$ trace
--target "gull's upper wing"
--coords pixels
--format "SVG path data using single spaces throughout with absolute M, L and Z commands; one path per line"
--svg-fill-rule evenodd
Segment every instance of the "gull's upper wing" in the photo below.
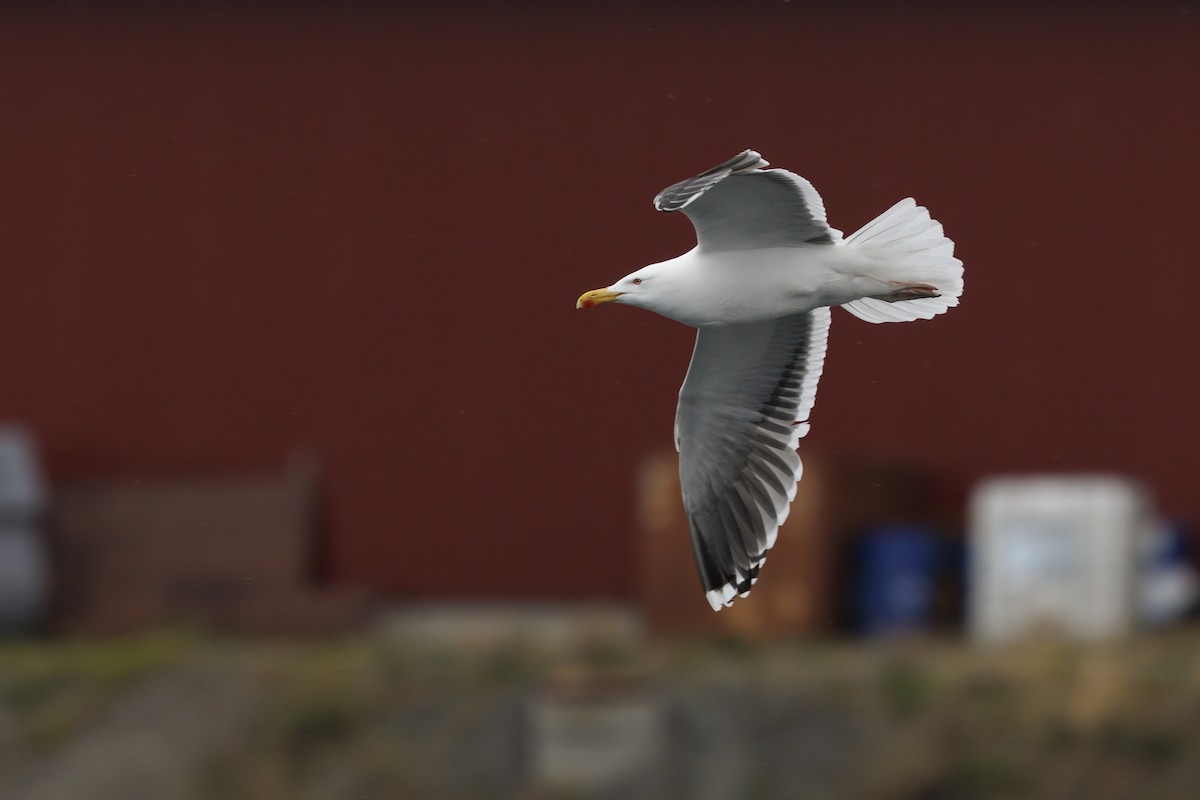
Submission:
M 789 171 L 778 169 L 763 169 L 769 164 L 756 151 L 746 150 L 723 164 L 665 189 L 654 198 L 656 210 L 668 212 L 682 210 L 693 222 L 701 250 L 713 252 L 832 243 L 842 238 L 842 233 L 829 227 L 821 198 L 809 181 Z
M 806 431 L 824 361 L 830 316 L 828 307 L 809 312 L 764 322 L 700 328 L 688 373 L 680 392 L 676 421 L 676 444 L 680 454 L 680 477 L 697 569 L 707 598 L 715 610 L 732 603 L 735 594 L 747 595 L 790 507 L 802 469 L 795 447 Z

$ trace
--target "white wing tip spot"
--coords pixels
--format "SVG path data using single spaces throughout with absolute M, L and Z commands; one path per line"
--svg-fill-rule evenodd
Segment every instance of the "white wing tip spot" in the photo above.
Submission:
M 705 596 L 713 610 L 719 612 L 722 608 L 732 606 L 735 597 L 745 598 L 749 596 L 750 590 L 738 594 L 736 587 L 746 583 L 747 578 L 739 572 L 735 572 L 735 577 L 733 582 L 725 584 L 717 589 L 706 591 Z M 755 561 L 750 567 L 754 570 L 760 569 L 766 560 L 765 555 Z M 748 578 L 751 588 L 758 583 L 758 576 Z
M 706 591 L 706 598 L 714 611 L 719 611 L 724 607 L 731 606 L 736 593 L 734 586 L 730 584 L 726 584 L 718 589 Z

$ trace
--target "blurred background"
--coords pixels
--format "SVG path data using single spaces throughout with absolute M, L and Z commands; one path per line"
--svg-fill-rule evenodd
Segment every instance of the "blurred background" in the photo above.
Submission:
M 1196 611 L 1200 379 L 1192 305 L 1200 291 L 1195 225 L 1200 167 L 1200 8 L 1194 3 L 811 3 L 767 2 L 4 4 L 0 15 L 0 687 L 0 796 L 7 798 L 759 798 L 1194 797 L 1200 786 L 1200 631 Z M 849 233 L 908 195 L 942 221 L 967 269 L 963 305 L 930 322 L 873 326 L 836 312 L 796 504 L 753 596 L 716 616 L 707 607 L 692 568 L 671 435 L 676 395 L 692 350 L 691 330 L 627 307 L 577 314 L 577 295 L 693 246 L 688 220 L 652 211 L 654 193 L 750 147 L 813 181 L 835 226 Z

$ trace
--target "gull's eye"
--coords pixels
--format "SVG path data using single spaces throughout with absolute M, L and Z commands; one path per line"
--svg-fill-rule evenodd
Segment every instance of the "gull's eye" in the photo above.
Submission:
M 643 281 L 642 280 L 641 278 L 634 278 L 633 280 L 633 284 L 636 285 L 641 285 Z

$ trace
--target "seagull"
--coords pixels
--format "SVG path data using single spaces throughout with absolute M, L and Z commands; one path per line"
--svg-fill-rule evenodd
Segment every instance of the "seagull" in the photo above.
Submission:
M 803 470 L 796 446 L 806 434 L 824 361 L 832 306 L 841 306 L 859 319 L 875 323 L 929 319 L 958 304 L 963 288 L 963 268 L 940 224 L 910 197 L 902 200 L 847 238 L 828 224 L 823 201 L 809 180 L 787 170 L 772 168 L 755 150 L 746 150 L 724 163 L 663 190 L 653 200 L 658 212 L 683 212 L 695 229 L 698 244 L 683 255 L 638 269 L 605 288 L 588 291 L 577 299 L 577 309 L 616 303 L 642 308 L 698 329 L 692 359 L 679 394 L 674 433 L 683 498 L 696 568 L 707 600 L 715 612 L 749 594 L 789 512 Z

